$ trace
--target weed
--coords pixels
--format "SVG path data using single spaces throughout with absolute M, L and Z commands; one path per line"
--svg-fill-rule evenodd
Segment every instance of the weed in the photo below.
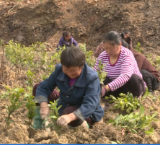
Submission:
M 26 124 L 30 126 L 32 125 L 32 123 L 34 116 L 36 116 L 35 112 L 36 106 L 35 102 L 36 103 L 33 99 L 35 97 L 31 95 L 33 94 L 29 93 L 30 94 L 26 93 L 24 96 L 25 106 L 26 107 L 28 111 L 27 116 L 29 120 L 30 121 L 25 121 Z
M 107 64 L 102 64 L 101 60 L 99 60 L 98 70 L 97 71 L 99 78 L 99 79 L 102 84 L 105 79 L 107 74 L 108 73 L 104 71 L 106 70 L 104 69 L 106 65 Z

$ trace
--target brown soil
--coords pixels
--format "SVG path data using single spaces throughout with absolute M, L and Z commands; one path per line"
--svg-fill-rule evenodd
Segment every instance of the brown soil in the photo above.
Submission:
M 0 0 L 0 39 L 4 39 L 5 43 L 12 39 L 21 42 L 22 44 L 29 45 L 37 41 L 44 42 L 49 42 L 51 50 L 55 48 L 64 30 L 69 30 L 74 38 L 80 43 L 86 43 L 89 50 L 92 50 L 103 40 L 104 34 L 111 30 L 121 31 L 128 30 L 132 32 L 133 42 L 134 47 L 139 41 L 142 45 L 144 54 L 160 55 L 159 47 L 160 43 L 159 39 L 160 35 L 160 25 L 159 27 L 160 19 L 159 13 L 160 1 L 158 0 L 80 0 L 45 0 L 41 2 L 38 0 L 26 0 L 17 2 L 16 0 L 10 1 L 4 0 Z M 113 126 L 107 123 L 109 119 L 113 118 L 119 114 L 111 110 L 112 106 L 106 109 L 104 117 L 104 123 L 95 125 L 93 128 L 88 131 L 80 127 L 77 129 L 72 129 L 64 128 L 58 134 L 54 131 L 49 134 L 42 130 L 36 131 L 24 124 L 27 112 L 25 108 L 21 108 L 12 115 L 12 120 L 14 120 L 9 129 L 5 129 L 4 121 L 7 114 L 6 111 L 5 106 L 8 102 L 2 101 L 0 105 L 0 143 L 5 143 L 9 144 L 12 143 L 35 144 L 33 143 L 42 144 L 76 144 L 106 144 L 114 142 L 121 143 L 129 143 L 137 144 L 144 143 L 149 144 L 156 143 L 160 143 L 160 121 L 154 122 L 152 125 L 155 129 L 154 135 L 149 136 L 140 131 L 136 134 L 130 133 L 122 136 L 122 128 Z M 157 99 L 154 100 L 148 97 L 142 102 L 146 109 L 146 114 L 153 114 L 156 110 L 158 113 L 157 118 L 160 119 L 160 108 L 159 93 L 157 90 L 156 95 Z M 12 70 L 7 80 L 7 84 L 12 86 L 15 82 L 23 87 L 26 78 L 22 70 L 19 76 L 21 78 L 15 80 L 16 76 L 14 70 Z M 7 63 L 5 66 L 5 72 L 7 72 L 10 68 Z

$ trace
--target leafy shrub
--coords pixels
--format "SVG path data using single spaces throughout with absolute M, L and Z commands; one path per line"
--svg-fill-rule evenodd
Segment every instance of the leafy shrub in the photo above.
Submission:
M 137 133 L 138 130 L 145 130 L 145 133 L 148 134 L 152 134 L 154 130 L 151 126 L 151 122 L 158 120 L 155 117 L 157 113 L 153 114 L 152 116 L 148 115 L 144 115 L 144 108 L 145 107 L 141 106 L 140 111 L 141 112 L 131 113 L 128 115 L 124 115 L 126 116 L 121 115 L 117 116 L 115 120 L 109 120 L 109 122 L 116 126 L 119 125 L 123 128 L 127 129 L 128 131 Z
M 132 93 L 129 93 L 125 94 L 121 93 L 118 98 L 114 97 L 115 96 L 110 95 L 110 97 L 106 97 L 106 99 L 110 98 L 113 100 L 110 102 L 114 102 L 114 104 L 113 108 L 116 109 L 120 109 L 122 111 L 126 111 L 124 112 L 129 113 L 133 111 L 138 108 L 140 108 L 141 105 L 139 100 L 135 97 L 133 97 Z
M 105 79 L 107 74 L 108 73 L 104 71 L 105 64 L 102 64 L 101 60 L 99 60 L 98 70 L 97 71 L 99 78 L 99 79 L 102 84 Z
M 49 106 L 51 110 L 50 113 L 49 118 L 51 122 L 52 123 L 48 123 L 50 124 L 46 127 L 52 127 L 53 129 L 58 131 L 61 127 L 57 124 L 57 120 L 59 116 L 59 112 L 58 111 L 61 107 L 62 106 L 57 107 L 58 100 L 57 100 L 53 102 L 49 102 L 51 103 L 47 105 Z
M 94 56 L 93 57 L 93 52 L 91 51 L 87 51 L 86 44 L 84 43 L 85 44 L 80 44 L 79 46 L 85 54 L 86 58 L 86 62 L 92 69 L 94 67 L 96 60 Z
M 10 117 L 13 112 L 18 109 L 22 106 L 23 102 L 22 98 L 23 98 L 24 89 L 22 88 L 10 88 L 7 86 L 4 87 L 8 90 L 5 92 L 4 92 L 3 96 L 2 94 L 3 99 L 7 100 L 9 103 L 10 104 L 6 106 L 7 114 L 8 114 L 5 121 L 6 123 L 6 127 L 8 128 L 11 122 L 13 122 Z
M 35 110 L 36 108 L 36 104 L 34 103 L 37 103 L 33 100 L 34 96 L 32 96 L 31 91 L 30 89 L 30 92 L 25 94 L 24 97 L 25 107 L 26 107 L 28 111 L 27 116 L 29 120 L 30 121 L 25 121 L 27 125 L 31 126 L 32 124 L 32 123 L 34 116 L 36 116 Z

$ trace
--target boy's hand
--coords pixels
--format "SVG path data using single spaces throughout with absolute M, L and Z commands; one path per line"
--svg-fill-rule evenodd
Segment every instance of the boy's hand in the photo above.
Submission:
M 70 123 L 72 121 L 77 119 L 77 117 L 72 113 L 71 113 L 67 115 L 63 115 L 58 118 L 57 123 L 58 125 L 63 126 L 67 126 L 69 122 Z
M 41 119 L 45 119 L 49 114 L 49 110 L 48 103 L 46 102 L 42 102 L 40 106 L 40 111 Z

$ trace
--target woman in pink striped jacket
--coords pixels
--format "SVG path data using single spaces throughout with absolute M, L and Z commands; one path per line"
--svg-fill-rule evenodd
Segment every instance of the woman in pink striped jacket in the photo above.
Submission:
M 132 52 L 128 49 L 122 46 L 122 39 L 119 33 L 114 31 L 110 31 L 112 32 L 107 33 L 104 40 L 103 44 L 104 44 L 105 51 L 101 53 L 97 59 L 94 70 L 98 71 L 99 62 L 101 59 L 102 64 L 106 64 L 105 65 L 104 69 L 106 73 L 106 78 L 104 81 L 105 87 L 102 88 L 101 95 L 102 97 L 107 96 L 111 94 L 116 97 L 118 97 L 120 93 L 128 94 L 126 93 L 129 92 L 133 94 L 133 96 L 138 97 L 144 94 L 146 89 L 146 86 L 144 81 L 143 80 L 136 61 L 134 57 Z

